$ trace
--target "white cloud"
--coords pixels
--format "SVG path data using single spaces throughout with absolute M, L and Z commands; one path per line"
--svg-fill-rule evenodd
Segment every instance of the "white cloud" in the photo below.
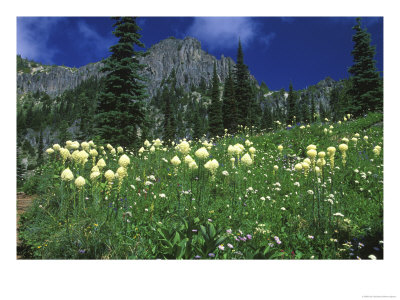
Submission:
M 53 57 L 59 51 L 46 45 L 47 44 L 54 26 L 58 23 L 63 21 L 63 18 L 49 17 L 17 17 L 17 53 L 21 55 L 22 57 L 32 59 L 47 64 L 54 64 Z
M 104 54 L 106 49 L 107 49 L 114 43 L 116 38 L 113 36 L 103 36 L 89 26 L 86 22 L 82 21 L 77 22 L 78 33 L 80 37 L 80 41 L 76 45 L 83 50 L 81 54 L 89 58 L 93 58 L 93 54 L 100 55 Z
M 251 18 L 245 17 L 195 17 L 192 25 L 187 29 L 186 35 L 192 36 L 199 39 L 202 42 L 207 45 L 210 50 L 215 49 L 220 49 L 237 48 L 239 37 L 244 48 L 245 47 L 252 42 L 257 35 L 257 30 L 258 26 L 253 22 Z
M 265 35 L 261 35 L 259 36 L 259 40 L 263 43 L 264 43 L 268 48 L 271 43 L 271 41 L 275 38 L 276 34 L 275 32 L 270 32 L 272 33 L 269 33 Z

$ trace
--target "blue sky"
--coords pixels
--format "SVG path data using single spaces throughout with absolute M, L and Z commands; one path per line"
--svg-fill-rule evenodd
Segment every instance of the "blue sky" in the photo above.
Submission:
M 356 17 L 196 17 L 146 17 L 137 19 L 142 30 L 142 41 L 147 48 L 163 39 L 172 36 L 180 38 L 190 35 L 199 39 L 203 49 L 219 58 L 223 54 L 236 60 L 237 44 L 240 36 L 244 51 L 244 59 L 251 72 L 259 82 L 264 81 L 272 90 L 287 89 L 291 80 L 295 89 L 299 89 L 315 84 L 328 76 L 336 80 L 348 77 L 347 69 L 352 65 L 351 51 L 353 46 L 351 38 L 354 32 L 352 28 Z M 114 21 L 109 18 L 97 17 L 17 17 L 17 53 L 24 57 L 46 64 L 53 64 L 79 67 L 106 57 L 110 54 L 109 47 L 118 41 L 111 33 Z M 376 46 L 377 69 L 383 72 L 383 18 L 375 17 L 362 18 L 363 24 L 371 34 L 372 44 Z

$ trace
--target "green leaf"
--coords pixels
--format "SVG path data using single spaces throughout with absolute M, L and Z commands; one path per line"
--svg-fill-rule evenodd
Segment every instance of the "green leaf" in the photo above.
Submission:
M 216 234 L 216 230 L 213 224 L 209 224 L 209 235 L 210 239 L 214 238 Z
M 203 236 L 206 241 L 210 240 L 209 239 L 209 237 L 204 226 L 202 225 L 200 225 L 200 229 Z

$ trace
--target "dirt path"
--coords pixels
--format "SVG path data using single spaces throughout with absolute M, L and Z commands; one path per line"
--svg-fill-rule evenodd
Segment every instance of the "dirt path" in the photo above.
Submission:
M 19 227 L 18 229 L 18 224 L 20 217 L 20 215 L 24 213 L 30 206 L 32 204 L 33 198 L 32 196 L 27 195 L 23 193 L 17 193 L 17 237 L 16 235 L 17 241 L 17 259 L 21 259 L 22 257 L 18 255 L 18 247 L 20 246 L 21 242 L 18 237 L 18 233 Z

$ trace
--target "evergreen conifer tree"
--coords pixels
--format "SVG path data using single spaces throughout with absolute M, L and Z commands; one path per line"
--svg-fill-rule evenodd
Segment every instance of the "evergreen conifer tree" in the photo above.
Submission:
M 211 136 L 222 136 L 224 132 L 224 129 L 222 115 L 222 103 L 220 99 L 219 85 L 219 81 L 218 76 L 216 70 L 216 64 L 214 61 L 214 66 L 212 82 L 211 104 L 210 104 L 208 116 L 209 116 L 209 132 Z
M 223 115 L 223 120 L 224 128 L 228 129 L 229 132 L 234 132 L 237 128 L 237 121 L 238 117 L 237 106 L 235 96 L 235 90 L 234 81 L 231 70 L 231 66 L 229 62 L 229 69 L 228 76 L 226 80 L 224 85 L 223 100 L 223 109 L 222 107 Z
M 145 47 L 139 40 L 141 36 L 139 33 L 140 28 L 136 23 L 136 18 L 132 17 L 114 17 L 115 22 L 113 34 L 119 39 L 118 43 L 110 47 L 112 55 L 106 59 L 103 71 L 108 73 L 105 78 L 105 82 L 104 91 L 99 96 L 96 119 L 96 131 L 99 136 L 108 142 L 115 145 L 130 146 L 138 146 L 139 140 L 137 135 L 138 129 L 143 127 L 145 116 L 144 117 L 143 101 L 147 96 L 145 92 L 144 79 L 138 73 L 144 66 L 139 64 L 138 58 L 144 54 L 134 50 L 134 46 Z
M 37 161 L 37 165 L 40 166 L 43 164 L 43 154 L 44 150 L 43 137 L 42 130 L 40 130 L 38 145 L 38 152 Z
M 247 66 L 244 63 L 243 52 L 240 39 L 239 42 L 237 56 L 237 62 L 235 68 L 235 96 L 237 105 L 238 115 L 238 125 L 247 126 L 249 107 L 249 101 L 251 101 L 251 88 L 249 80 L 249 74 Z
M 373 59 L 375 55 L 375 46 L 371 46 L 371 37 L 367 30 L 361 28 L 361 18 L 356 19 L 357 24 L 351 28 L 356 31 L 352 38 L 354 45 L 352 52 L 354 63 L 348 70 L 351 75 L 352 87 L 350 90 L 350 94 L 352 97 L 351 113 L 357 116 L 359 116 L 368 111 L 382 111 L 383 107 L 383 86 L 381 77 L 375 66 L 376 61 Z
M 287 99 L 287 124 L 292 124 L 293 120 L 294 122 L 294 118 L 296 115 L 296 100 L 294 95 L 292 82 L 290 82 L 289 89 L 289 91 Z
M 172 142 L 175 138 L 175 124 L 171 101 L 170 97 L 170 93 L 167 87 L 165 86 L 162 93 L 162 100 L 164 104 L 164 121 L 163 125 L 164 135 L 164 140 L 168 142 Z
M 311 99 L 310 116 L 310 123 L 311 123 L 315 122 L 316 112 L 316 106 L 314 96 L 314 94 L 311 94 Z

